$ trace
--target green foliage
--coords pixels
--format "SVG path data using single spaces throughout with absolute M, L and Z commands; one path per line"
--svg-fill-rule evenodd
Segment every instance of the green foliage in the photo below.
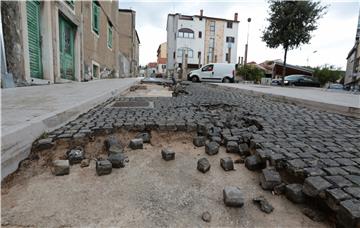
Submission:
M 242 76 L 244 80 L 249 80 L 257 82 L 259 82 L 264 75 L 265 75 L 263 71 L 260 69 L 252 65 L 246 65 L 239 67 L 237 71 L 237 75 L 238 75 Z
M 340 78 L 344 76 L 345 72 L 340 69 L 342 68 L 337 68 L 332 65 L 326 65 L 322 66 L 313 68 L 314 70 L 314 76 L 318 78 L 318 79 L 322 86 L 328 82 L 333 82 L 333 83 L 340 79 Z
M 271 24 L 263 31 L 262 40 L 266 42 L 267 46 L 271 48 L 276 48 L 280 46 L 285 50 L 290 50 L 298 47 L 302 44 L 309 43 L 311 36 L 311 32 L 317 29 L 317 20 L 322 17 L 325 13 L 326 6 L 321 6 L 319 1 L 280 1 L 270 0 L 270 9 L 268 21 Z

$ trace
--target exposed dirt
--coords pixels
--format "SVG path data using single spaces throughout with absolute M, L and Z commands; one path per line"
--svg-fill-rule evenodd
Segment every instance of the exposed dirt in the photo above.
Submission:
M 22 165 L 20 169 L 6 184 L 2 186 L 2 226 L 9 226 L 52 227 L 73 226 L 160 227 L 166 226 L 187 227 L 225 226 L 236 227 L 325 227 L 329 225 L 312 221 L 301 212 L 301 206 L 293 204 L 283 196 L 276 196 L 262 190 L 259 185 L 258 174 L 247 170 L 243 164 L 235 164 L 236 170 L 225 172 L 220 166 L 220 158 L 229 156 L 235 159 L 240 158 L 236 155 L 226 153 L 223 147 L 218 155 L 210 156 L 205 154 L 204 147 L 197 148 L 192 145 L 192 135 L 184 133 L 162 133 L 152 132 L 151 144 L 145 144 L 144 150 L 133 150 L 126 148 L 125 153 L 129 158 L 129 163 L 123 169 L 114 169 L 110 175 L 97 177 L 95 170 L 95 162 L 91 161 L 90 166 L 85 168 L 75 165 L 71 167 L 70 176 L 52 176 L 49 165 L 52 159 L 63 157 L 69 147 L 64 142 L 51 151 L 44 151 L 39 154 L 39 160 L 29 161 Z M 225 206 L 223 202 L 222 189 L 228 185 L 241 187 L 246 199 L 244 208 L 230 208 Z M 104 155 L 103 144 L 104 137 L 100 136 L 85 146 L 86 156 L 93 158 Z M 275 210 L 270 214 L 263 213 L 252 202 L 252 198 L 262 195 L 274 206 Z M 202 157 L 207 157 L 212 165 L 210 171 L 204 174 L 196 170 L 197 160 Z M 165 147 L 172 148 L 176 153 L 176 160 L 166 162 L 161 157 L 161 150 Z M 126 145 L 135 133 L 122 132 L 117 135 Z M 201 214 L 208 210 L 212 216 L 211 223 L 205 223 L 201 218 Z

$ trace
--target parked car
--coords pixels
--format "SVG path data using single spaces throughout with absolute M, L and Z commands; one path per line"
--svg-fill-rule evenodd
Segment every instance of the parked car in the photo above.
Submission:
M 316 87 L 320 87 L 320 83 L 317 78 L 311 76 L 305 75 L 289 75 L 284 78 L 284 85 L 293 86 L 305 86 Z
M 281 85 L 281 79 L 272 79 L 271 84 L 272 85 Z
M 340 84 L 330 84 L 328 87 L 328 89 L 339 90 L 344 90 L 344 85 Z
M 235 64 L 221 63 L 210 63 L 197 70 L 194 70 L 188 73 L 187 77 L 189 81 L 198 82 L 202 81 L 221 82 L 227 83 L 234 82 L 235 74 Z

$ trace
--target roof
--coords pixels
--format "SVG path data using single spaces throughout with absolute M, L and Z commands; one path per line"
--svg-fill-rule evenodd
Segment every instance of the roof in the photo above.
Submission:
M 157 63 L 155 62 L 150 62 L 146 65 L 150 68 L 155 68 L 157 65 Z
M 212 17 L 206 16 L 196 15 L 190 16 L 192 15 L 184 15 L 179 13 L 173 14 L 169 13 L 171 14 L 168 14 L 168 16 L 173 16 L 177 15 L 185 17 L 194 17 L 203 18 L 216 20 L 220 20 L 230 22 L 239 23 L 239 21 L 231 20 L 223 18 Z
M 307 68 L 293 65 L 289 64 L 286 64 L 287 69 L 288 68 L 291 68 L 299 70 L 310 73 L 313 73 L 314 71 L 314 70 Z M 274 61 L 274 66 L 277 65 L 283 66 L 284 65 L 283 62 L 281 62 L 277 60 Z
M 134 12 L 135 14 L 135 11 L 131 9 L 118 9 L 119 12 L 126 12 L 130 13 Z

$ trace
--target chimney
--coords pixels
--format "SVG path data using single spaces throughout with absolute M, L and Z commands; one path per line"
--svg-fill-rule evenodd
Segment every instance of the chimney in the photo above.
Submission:
M 200 12 L 200 16 L 203 17 L 203 9 L 201 9 Z
M 238 21 L 238 13 L 235 13 L 234 16 L 234 21 Z

